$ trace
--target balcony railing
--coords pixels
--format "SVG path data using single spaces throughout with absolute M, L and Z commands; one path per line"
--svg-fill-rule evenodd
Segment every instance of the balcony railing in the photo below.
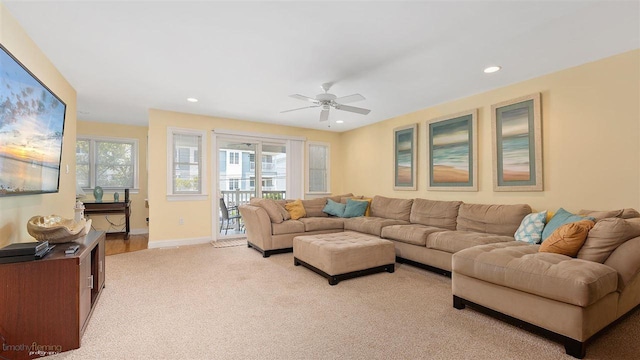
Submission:
M 246 204 L 248 204 L 251 198 L 255 196 L 255 191 L 251 190 L 239 190 L 235 190 L 221 191 L 224 200 L 227 207 L 236 206 Z M 264 190 L 261 197 L 268 198 L 276 200 L 285 199 L 286 191 L 282 190 Z

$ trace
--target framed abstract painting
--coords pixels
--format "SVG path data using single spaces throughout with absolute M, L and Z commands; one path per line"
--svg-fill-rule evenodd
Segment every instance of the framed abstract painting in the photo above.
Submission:
M 436 118 L 427 122 L 427 134 L 428 142 L 427 146 L 428 172 L 428 190 L 457 191 L 478 191 L 477 172 L 477 110 L 473 110 Z
M 416 181 L 417 134 L 417 124 L 394 128 L 394 190 L 417 190 Z
M 543 169 L 541 129 L 541 111 L 540 94 L 537 93 L 497 104 L 491 106 L 492 118 L 493 165 L 493 175 L 494 191 L 543 191 Z

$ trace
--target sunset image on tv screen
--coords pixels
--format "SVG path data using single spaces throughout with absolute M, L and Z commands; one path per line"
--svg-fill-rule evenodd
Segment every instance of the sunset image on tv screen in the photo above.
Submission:
M 32 194 L 58 191 L 58 187 L 65 112 L 66 105 L 27 71 L 3 48 L 0 52 L 0 196 L 5 195 Z

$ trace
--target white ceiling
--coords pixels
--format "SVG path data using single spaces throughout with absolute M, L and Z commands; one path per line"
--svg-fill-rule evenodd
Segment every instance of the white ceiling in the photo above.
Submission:
M 78 92 L 78 118 L 83 120 L 142 125 L 148 125 L 148 109 L 152 108 L 334 131 L 345 131 L 435 105 L 634 49 L 640 48 L 640 5 L 639 1 L 437 1 L 260 2 L 114 1 L 59 1 L 31 2 L 4 0 L 4 5 Z M 330 127 L 318 121 L 320 109 L 307 109 L 283 114 L 279 111 L 307 105 L 287 95 L 298 93 L 313 97 L 324 82 L 334 82 L 331 92 L 339 97 L 359 92 L 367 99 L 350 105 L 372 109 L 366 116 L 331 109 Z M 488 76 L 481 71 L 492 63 L 502 66 L 502 71 Z M 186 97 L 199 98 L 198 104 L 187 103 Z

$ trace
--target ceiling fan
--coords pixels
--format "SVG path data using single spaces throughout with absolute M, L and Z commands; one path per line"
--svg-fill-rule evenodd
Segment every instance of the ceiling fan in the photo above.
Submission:
M 360 101 L 365 99 L 361 94 L 354 94 L 347 96 L 339 97 L 328 92 L 333 83 L 325 83 L 320 86 L 325 93 L 317 94 L 315 98 L 308 97 L 303 95 L 297 94 L 290 95 L 290 97 L 301 100 L 311 102 L 313 105 L 283 111 L 281 113 L 289 112 L 304 109 L 321 107 L 322 109 L 320 116 L 320 121 L 328 121 L 329 111 L 332 107 L 338 110 L 351 112 L 366 115 L 371 111 L 371 110 L 362 108 L 344 105 L 346 103 Z

